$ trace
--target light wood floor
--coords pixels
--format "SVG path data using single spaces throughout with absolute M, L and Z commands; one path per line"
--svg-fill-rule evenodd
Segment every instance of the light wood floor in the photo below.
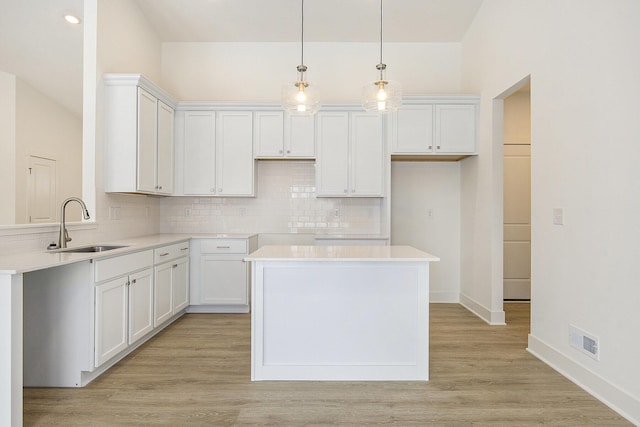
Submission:
M 285 426 L 320 425 L 373 425 L 384 424 L 434 426 L 623 426 L 631 424 L 525 351 L 529 326 L 528 304 L 505 304 L 508 326 L 490 327 L 460 306 L 453 304 L 431 304 L 430 382 L 250 382 L 250 315 L 222 315 L 188 314 L 84 389 L 24 389 L 24 423 L 28 426 L 130 426 L 153 425 L 180 426 L 271 425 Z

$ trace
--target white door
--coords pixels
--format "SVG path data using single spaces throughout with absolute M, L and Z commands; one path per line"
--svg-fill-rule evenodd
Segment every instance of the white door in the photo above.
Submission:
M 173 315 L 189 305 L 189 275 L 188 258 L 184 257 L 176 260 L 172 265 L 172 288 L 173 310 Z
M 295 116 L 287 115 L 285 118 L 285 153 L 287 157 L 304 158 L 311 158 L 315 157 L 315 117 L 311 116 Z
M 476 119 L 476 109 L 475 105 L 437 105 L 435 112 L 435 151 L 446 153 L 473 153 L 475 150 L 475 145 L 476 131 L 475 127 Z
M 172 263 L 165 263 L 155 267 L 155 292 L 154 296 L 155 304 L 155 326 L 158 326 L 171 317 L 173 313 L 172 288 Z
M 137 174 L 137 189 L 142 192 L 156 193 L 156 180 L 157 174 L 156 168 L 157 150 L 157 99 L 149 93 L 139 88 L 138 91 L 138 125 Z
M 240 196 L 252 196 L 254 192 L 254 168 L 253 145 L 253 116 L 251 112 L 219 112 L 216 127 L 216 195 Z
M 183 177 L 184 183 L 184 187 L 183 191 L 185 195 L 215 195 L 215 131 L 216 121 L 215 112 L 207 111 L 187 111 L 185 115 L 184 156 L 184 173 Z
M 95 287 L 95 363 L 98 367 L 127 347 L 127 287 L 128 277 L 125 276 L 117 279 L 100 284 Z
M 202 255 L 200 260 L 201 264 L 200 279 L 201 304 L 234 305 L 244 305 L 248 304 L 247 274 L 247 264 L 241 260 L 235 259 L 225 259 L 218 255 Z
M 27 223 L 48 223 L 57 221 L 56 212 L 56 160 L 31 156 L 29 158 L 28 174 Z
M 154 309 L 153 288 L 153 269 L 149 269 L 130 275 L 129 290 L 129 345 L 137 341 L 153 330 L 154 324 L 153 307 Z
M 174 148 L 174 110 L 169 106 L 158 100 L 157 121 L 157 192 L 164 194 L 170 194 L 173 192 Z
M 382 196 L 384 180 L 384 150 L 382 120 L 382 115 L 375 113 L 352 113 L 351 118 L 350 195 L 355 196 Z
M 531 204 L 530 181 L 530 145 L 504 145 L 504 240 L 503 263 L 504 282 L 503 299 L 508 300 L 529 300 L 531 296 Z
M 281 111 L 265 112 L 254 112 L 254 140 L 256 153 L 256 157 L 284 157 L 284 152 L 283 144 L 284 142 L 284 113 Z
M 318 148 L 316 166 L 316 192 L 318 196 L 347 196 L 349 192 L 349 112 L 324 112 L 317 115 Z

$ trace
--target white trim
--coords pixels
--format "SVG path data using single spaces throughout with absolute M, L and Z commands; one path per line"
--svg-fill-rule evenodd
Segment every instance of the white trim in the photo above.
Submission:
M 596 373 L 547 344 L 533 335 L 529 333 L 527 351 L 542 361 L 625 418 L 635 425 L 640 425 L 640 398 L 633 396 L 610 382 Z
M 493 311 L 483 306 L 483 305 L 462 293 L 460 295 L 460 304 L 490 325 L 495 326 L 506 325 L 505 320 L 505 315 L 504 310 L 497 311 Z

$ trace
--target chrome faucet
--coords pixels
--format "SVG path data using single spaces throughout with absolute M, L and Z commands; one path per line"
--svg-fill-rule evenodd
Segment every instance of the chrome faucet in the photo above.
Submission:
M 72 240 L 69 236 L 68 232 L 66 228 L 65 219 L 65 209 L 67 204 L 72 201 L 76 201 L 81 205 L 84 219 L 86 220 L 90 219 L 90 215 L 84 202 L 80 199 L 76 197 L 70 197 L 63 201 L 61 208 L 61 218 L 59 234 L 58 244 L 58 248 L 67 248 L 67 242 Z

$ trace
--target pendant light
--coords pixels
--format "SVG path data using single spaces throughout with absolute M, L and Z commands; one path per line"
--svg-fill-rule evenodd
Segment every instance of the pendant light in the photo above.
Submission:
M 297 66 L 298 80 L 292 84 L 285 85 L 282 89 L 282 105 L 285 111 L 293 115 L 314 115 L 320 108 L 320 103 L 318 91 L 318 87 L 305 80 L 305 75 L 307 68 L 304 64 L 304 0 L 301 0 L 302 5 L 301 10 L 301 60 L 300 65 Z
M 386 66 L 383 62 L 383 0 L 380 0 L 380 63 L 375 66 L 378 71 L 378 80 L 368 83 L 363 87 L 362 96 L 362 105 L 366 111 L 382 113 L 392 111 L 396 111 L 402 103 L 401 87 L 399 83 L 387 80 L 385 77 Z

